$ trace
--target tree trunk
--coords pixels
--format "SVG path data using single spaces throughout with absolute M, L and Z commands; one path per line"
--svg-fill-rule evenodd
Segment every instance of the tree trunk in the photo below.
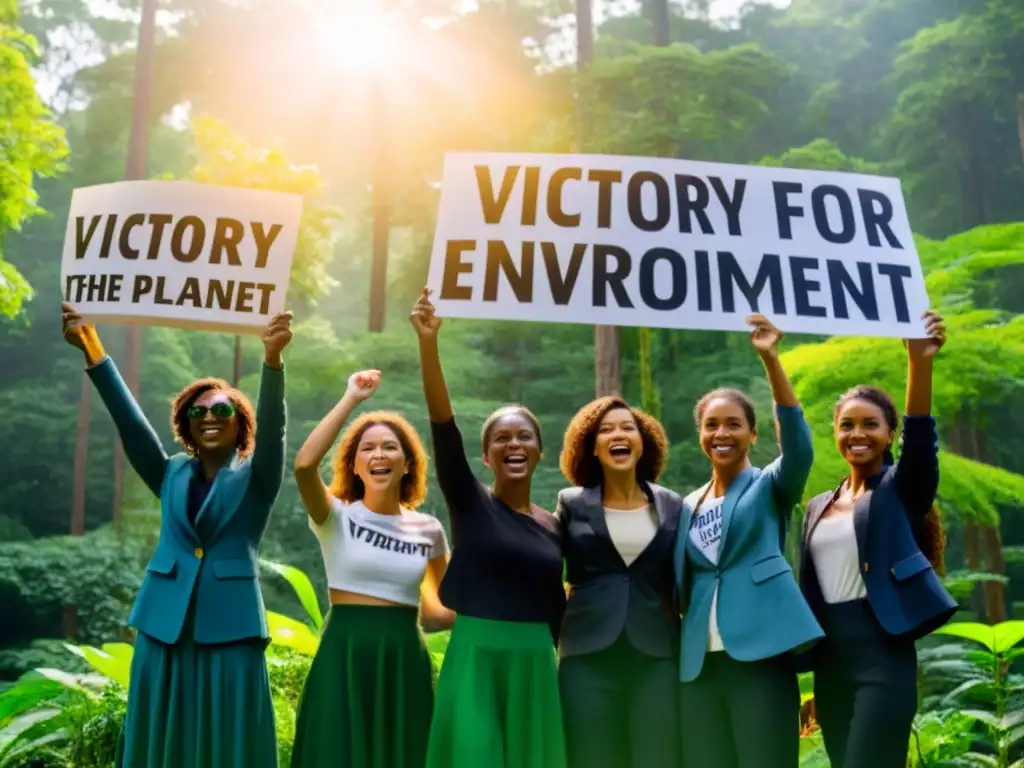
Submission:
M 980 537 L 985 550 L 987 565 L 986 570 L 991 574 L 1005 575 L 1006 568 L 1000 532 L 998 526 L 984 526 L 980 531 Z M 1007 620 L 1005 586 L 1002 582 L 994 581 L 985 581 L 983 587 L 985 602 L 985 621 L 990 624 L 997 624 Z
M 1020 147 L 1022 162 L 1024 162 L 1024 93 L 1018 94 L 1017 101 L 1017 124 L 1019 147 Z
M 155 58 L 155 23 L 157 0 L 143 0 L 141 14 L 135 68 L 132 118 L 125 172 L 125 180 L 141 180 L 147 176 L 147 165 L 151 95 Z M 135 397 L 139 397 L 142 340 L 143 326 L 129 325 L 126 330 L 126 341 L 124 363 L 124 373 L 125 381 Z M 115 444 L 114 491 L 113 519 L 116 533 L 120 533 L 124 490 L 124 457 L 122 443 L 118 439 Z
M 389 129 L 390 112 L 385 101 L 386 97 L 381 80 L 375 76 L 370 93 L 370 119 L 373 133 L 371 199 L 372 242 L 372 255 L 369 329 L 371 333 L 384 331 L 386 303 L 387 271 L 389 250 L 390 211 L 389 188 Z
M 981 529 L 975 521 L 964 521 L 964 564 L 967 571 L 978 572 L 982 570 L 981 553 Z M 979 606 L 979 598 L 980 592 L 976 584 L 972 592 L 969 604 L 979 620 L 983 618 L 983 603 Z
M 985 552 L 986 572 L 1002 576 L 1006 575 L 1006 565 L 1002 547 L 1000 524 L 993 526 L 985 526 L 981 528 L 980 535 Z M 1007 619 L 1005 583 L 995 581 L 986 581 L 983 585 L 986 621 L 991 624 L 997 624 Z M 970 432 L 971 458 L 977 461 L 984 461 L 983 445 L 979 429 L 973 427 Z
M 659 46 L 668 46 L 670 42 L 670 14 L 668 0 L 644 0 L 643 6 L 645 15 L 652 22 L 654 38 L 654 45 Z
M 241 376 L 242 362 L 242 340 L 240 335 L 235 335 L 233 368 L 232 375 L 232 387 L 238 388 Z
M 595 390 L 598 397 L 609 395 L 621 395 L 622 390 L 621 377 L 620 336 L 618 327 L 597 325 L 594 332 L 595 376 Z M 576 0 L 577 64 L 577 69 L 581 72 L 594 57 L 594 36 L 591 0 Z M 578 127 L 579 135 L 579 151 L 585 151 L 586 141 L 585 132 L 585 120 L 586 110 L 581 110 Z

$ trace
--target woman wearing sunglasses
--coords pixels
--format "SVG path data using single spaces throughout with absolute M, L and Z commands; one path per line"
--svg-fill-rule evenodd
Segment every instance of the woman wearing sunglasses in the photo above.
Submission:
M 63 333 L 66 341 L 84 352 L 87 372 L 114 421 L 130 463 L 161 504 L 161 532 L 128 622 L 137 630 L 130 676 L 128 707 L 116 758 L 117 768 L 269 768 L 278 765 L 274 717 L 264 653 L 268 636 L 255 556 L 282 481 L 285 455 L 285 415 L 282 352 L 292 338 L 290 313 L 275 315 L 261 335 L 266 350 L 256 412 L 244 394 L 218 379 L 204 378 L 185 387 L 173 401 L 171 419 L 174 435 L 185 451 L 169 457 L 102 345 L 95 327 L 85 323 L 70 305 L 63 304 Z

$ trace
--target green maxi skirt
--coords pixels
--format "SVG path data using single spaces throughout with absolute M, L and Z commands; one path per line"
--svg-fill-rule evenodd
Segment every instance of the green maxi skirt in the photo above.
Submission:
M 278 759 L 274 715 L 265 655 L 266 641 L 258 639 L 215 645 L 196 644 L 192 639 L 192 624 L 187 621 L 180 641 L 170 646 L 138 633 L 130 671 L 127 711 L 114 764 L 119 768 L 276 768 Z
M 426 768 L 565 768 L 566 762 L 561 707 L 557 677 L 555 652 L 549 627 L 545 624 L 497 621 L 458 615 L 440 674 Z
M 324 625 L 319 648 L 311 666 L 299 704 L 292 760 L 292 768 L 423 768 L 434 701 L 431 660 L 418 627 L 417 608 L 389 606 L 336 605 L 331 608 Z

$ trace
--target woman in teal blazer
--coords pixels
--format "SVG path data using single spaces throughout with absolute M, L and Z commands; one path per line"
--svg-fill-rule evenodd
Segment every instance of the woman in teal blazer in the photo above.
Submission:
M 709 768 L 797 768 L 799 760 L 799 687 L 789 652 L 810 646 L 824 635 L 802 595 L 782 551 L 788 517 L 801 498 L 813 459 L 811 435 L 776 350 L 783 334 L 762 315 L 751 315 L 746 321 L 753 326 L 752 341 L 767 371 L 776 408 L 782 455 L 762 471 L 751 466 L 747 452 L 757 435 L 754 409 L 748 396 L 736 390 L 718 389 L 703 396 L 694 410 L 702 446 L 712 465 L 712 481 L 686 497 L 673 563 L 684 615 L 680 667 L 683 764 Z
M 172 404 L 172 427 L 185 452 L 169 457 L 110 358 L 106 356 L 94 326 L 86 325 L 67 303 L 63 307 L 64 339 L 85 353 L 87 371 L 115 423 L 129 462 L 160 502 L 162 511 L 160 535 L 128 622 L 137 630 L 131 669 L 127 711 L 116 758 L 117 768 L 270 768 L 278 765 L 273 708 L 264 654 L 269 637 L 257 572 L 257 551 L 283 478 L 285 451 L 284 374 L 281 353 L 291 339 L 290 314 L 276 315 L 262 335 L 266 356 L 255 415 L 247 398 L 221 379 L 202 379 L 184 388 Z M 259 423 L 259 442 L 253 440 Z

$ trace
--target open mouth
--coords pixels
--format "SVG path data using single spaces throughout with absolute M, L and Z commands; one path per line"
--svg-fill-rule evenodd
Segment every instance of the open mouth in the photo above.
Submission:
M 871 446 L 867 444 L 849 444 L 848 449 L 849 453 L 858 456 L 868 455 L 871 451 Z
M 218 426 L 211 426 L 213 425 L 200 428 L 200 436 L 207 439 L 214 438 L 218 436 L 222 432 L 222 428 Z
M 614 458 L 627 458 L 632 454 L 631 448 L 627 445 L 619 444 L 621 445 L 613 445 L 609 450 L 609 454 Z
M 371 476 L 378 477 L 389 477 L 392 473 L 392 469 L 389 467 L 378 467 L 370 469 Z
M 514 468 L 524 468 L 527 464 L 527 457 L 523 455 L 518 454 L 514 455 L 508 456 L 503 459 L 503 463 L 507 466 Z
M 712 456 L 725 457 L 730 455 L 736 448 L 735 444 L 728 443 L 726 444 L 718 444 L 712 446 Z

